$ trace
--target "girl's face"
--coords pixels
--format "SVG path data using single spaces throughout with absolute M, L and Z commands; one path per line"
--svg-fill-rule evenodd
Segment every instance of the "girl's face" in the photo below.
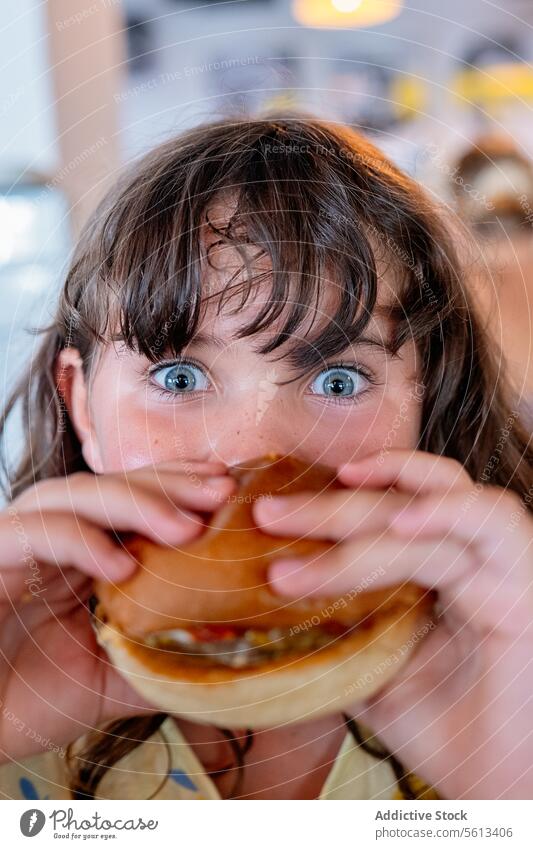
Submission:
M 375 314 L 362 339 L 306 374 L 296 373 L 288 359 L 281 358 L 283 347 L 266 356 L 256 351 L 275 331 L 277 325 L 255 336 L 236 339 L 236 329 L 249 322 L 262 303 L 262 291 L 259 286 L 244 308 L 234 315 L 223 309 L 218 316 L 214 299 L 207 308 L 197 336 L 182 353 L 180 362 L 165 359 L 162 350 L 161 363 L 155 366 L 147 359 L 124 346 L 109 344 L 103 349 L 86 387 L 80 362 L 68 348 L 62 355 L 62 366 L 70 366 L 70 412 L 88 465 L 97 473 L 125 470 L 174 459 L 195 460 L 221 460 L 229 465 L 255 458 L 270 452 L 292 453 L 309 462 L 319 461 L 332 466 L 376 452 L 415 447 L 420 432 L 421 388 L 417 383 L 417 363 L 414 343 L 408 343 L 394 358 L 385 347 L 390 330 L 386 318 Z M 218 248 L 215 266 L 210 253 L 210 287 L 224 286 L 240 261 L 233 247 Z M 328 318 L 328 297 L 326 288 L 319 313 L 310 312 L 305 325 L 298 330 L 300 338 L 313 323 L 313 337 Z M 392 281 L 382 278 L 381 291 L 391 293 Z

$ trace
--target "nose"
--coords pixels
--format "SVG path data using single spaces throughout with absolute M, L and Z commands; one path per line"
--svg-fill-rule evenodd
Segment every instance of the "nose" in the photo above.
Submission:
M 266 455 L 272 452 L 283 455 L 297 452 L 301 435 L 285 403 L 268 395 L 265 389 L 263 397 L 259 391 L 257 398 L 240 405 L 238 409 L 228 410 L 224 418 L 206 423 L 206 435 L 209 446 L 209 459 L 221 461 L 230 466 L 250 461 Z

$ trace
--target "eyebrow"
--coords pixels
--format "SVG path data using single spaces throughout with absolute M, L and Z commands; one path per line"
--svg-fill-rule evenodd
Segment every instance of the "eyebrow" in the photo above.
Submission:
M 381 349 L 389 358 L 396 358 L 398 353 L 394 346 L 386 341 L 375 338 L 371 336 L 361 336 L 359 339 L 346 346 L 338 355 L 340 356 L 345 351 L 353 346 L 370 347 Z M 187 348 L 196 344 L 203 345 L 214 345 L 217 349 L 222 350 L 227 349 L 229 342 L 225 340 L 213 333 L 207 333 L 203 331 L 198 331 L 188 343 L 185 347 Z M 374 310 L 376 314 L 386 318 L 390 315 L 390 305 L 376 304 Z
M 325 360 L 335 357 L 341 357 L 344 353 L 352 348 L 376 348 L 385 354 L 388 358 L 393 359 L 399 357 L 399 352 L 394 349 L 390 343 L 383 339 L 378 339 L 371 336 L 362 336 L 351 344 L 347 344 L 345 348 L 335 354 L 330 355 L 325 355 Z M 223 350 L 229 346 L 227 341 L 213 334 L 209 334 L 202 332 L 198 332 L 186 347 L 191 347 L 196 344 L 203 345 L 214 344 L 218 349 Z M 312 348 L 312 341 L 309 343 Z
M 220 349 L 227 348 L 228 342 L 214 334 L 209 334 L 201 331 L 194 334 L 187 347 L 194 344 L 204 344 L 206 345 L 211 344 Z

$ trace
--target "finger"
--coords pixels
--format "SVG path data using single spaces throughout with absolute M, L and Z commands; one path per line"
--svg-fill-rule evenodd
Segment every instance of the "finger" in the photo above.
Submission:
M 392 520 L 412 500 L 412 496 L 390 490 L 359 490 L 347 489 L 321 493 L 312 492 L 281 496 L 276 496 L 256 502 L 253 507 L 255 520 L 267 533 L 338 541 L 360 533 L 368 534 L 386 530 Z
M 175 458 L 170 460 L 159 463 L 154 466 L 149 464 L 139 469 L 153 469 L 153 468 L 171 471 L 175 471 L 206 476 L 214 476 L 223 475 L 228 473 L 228 466 L 224 462 L 216 460 L 210 461 L 205 461 L 191 460 Z
M 453 489 L 469 489 L 472 485 L 472 481 L 462 464 L 451 458 L 421 451 L 393 450 L 386 454 L 381 452 L 338 467 L 338 477 L 341 482 L 349 486 L 367 486 L 378 488 L 394 486 L 402 491 L 412 493 L 437 491 Z
M 0 534 L 2 542 L 0 550 L 1 579 L 5 590 L 9 581 L 9 597 L 19 597 L 26 592 L 33 592 L 30 584 L 35 583 L 39 591 L 34 594 L 46 597 L 46 585 L 42 585 L 39 563 L 65 567 L 73 566 L 91 577 L 120 582 L 133 573 L 137 564 L 125 551 L 115 544 L 107 533 L 93 524 L 68 512 L 52 512 L 48 513 L 30 512 L 17 515 L 13 521 L 13 515 L 5 514 L 0 518 Z
M 228 475 L 210 476 L 201 476 L 195 473 L 191 474 L 157 469 L 150 472 L 140 473 L 131 476 L 132 484 L 141 484 L 157 496 L 164 494 L 177 506 L 182 506 L 201 511 L 214 510 L 221 506 L 236 489 L 237 483 L 233 477 Z
M 160 491 L 138 484 L 134 486 L 124 475 L 108 475 L 96 476 L 90 473 L 81 472 L 62 478 L 54 478 L 41 481 L 13 502 L 13 507 L 21 513 L 29 511 L 70 511 L 98 525 L 120 531 L 137 531 L 162 544 L 179 544 L 195 537 L 201 532 L 203 525 L 201 518 L 173 501 Z
M 281 559 L 270 564 L 268 577 L 274 589 L 281 594 L 293 596 L 311 595 L 324 596 L 352 591 L 363 584 L 369 589 L 377 589 L 412 580 L 425 587 L 445 587 L 462 578 L 465 572 L 473 567 L 472 555 L 466 547 L 451 541 L 417 540 L 407 542 L 400 540 L 389 532 L 379 538 L 369 537 L 348 541 L 315 558 Z
M 419 537 L 452 537 L 456 542 L 476 547 L 481 565 L 489 559 L 507 569 L 513 561 L 517 561 L 525 554 L 525 550 L 530 543 L 529 533 L 524 537 L 519 533 L 512 533 L 512 517 L 520 511 L 521 501 L 516 495 L 499 488 L 477 485 L 464 492 L 422 495 L 400 510 L 397 516 L 391 519 L 391 526 L 397 534 L 403 537 L 415 534 Z

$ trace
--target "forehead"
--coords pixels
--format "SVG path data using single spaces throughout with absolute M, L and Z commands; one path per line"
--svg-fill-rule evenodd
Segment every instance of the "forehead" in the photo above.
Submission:
M 266 304 L 276 299 L 273 287 L 271 250 L 275 247 L 283 251 L 283 246 L 260 245 L 248 239 L 246 216 L 238 214 L 236 196 L 228 193 L 218 197 L 206 208 L 199 237 L 201 242 L 202 288 L 203 292 L 200 330 L 211 325 L 223 326 L 228 334 L 251 321 L 254 315 Z M 318 280 L 309 279 L 309 291 L 314 290 L 313 300 L 302 302 L 296 274 L 289 292 L 283 291 L 280 295 L 288 310 L 300 303 L 305 316 L 298 328 L 298 336 L 326 327 L 335 313 L 346 282 L 341 280 L 334 264 L 330 262 L 324 275 Z M 374 239 L 366 234 L 373 248 L 378 280 L 378 300 L 369 324 L 377 330 L 385 333 L 388 323 L 389 306 L 396 301 L 401 277 L 398 267 Z M 283 326 L 285 312 L 272 322 L 271 333 Z
M 215 332 L 224 338 L 253 340 L 247 344 L 260 354 L 287 356 L 296 368 L 309 368 L 370 336 L 392 351 L 401 303 L 397 296 L 398 282 L 406 273 L 383 251 L 381 239 L 376 245 L 359 221 L 354 221 L 353 252 L 345 242 L 344 253 L 323 244 L 324 232 L 311 221 L 302 223 L 301 216 L 313 214 L 308 210 L 298 212 L 285 209 L 282 221 L 276 221 L 276 214 L 227 193 L 211 200 L 200 212 L 195 230 L 182 233 L 190 254 L 182 288 L 176 273 L 166 274 L 173 261 L 160 262 L 146 276 L 147 284 L 133 290 L 128 282 L 121 294 L 117 320 L 109 319 L 117 331 L 110 337 L 154 362 L 180 354 L 202 334 L 204 338 Z M 290 214 L 300 217 L 291 225 Z M 195 247 L 191 258 L 191 242 Z
M 225 291 L 233 285 L 234 291 L 246 281 L 247 274 L 259 280 L 261 276 L 267 278 L 272 267 L 268 246 L 255 244 L 249 238 L 247 216 L 238 212 L 236 195 L 225 192 L 219 195 L 204 210 L 199 236 L 200 244 L 203 292 L 208 297 L 213 297 Z

